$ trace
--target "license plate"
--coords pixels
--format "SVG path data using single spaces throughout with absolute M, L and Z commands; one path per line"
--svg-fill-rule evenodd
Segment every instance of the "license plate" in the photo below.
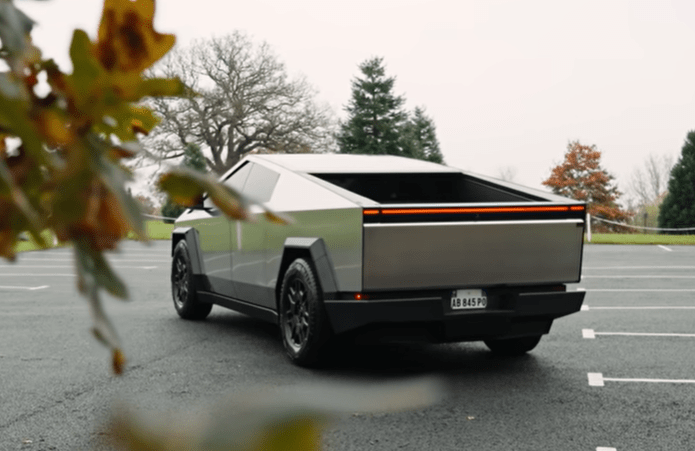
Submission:
M 467 289 L 463 290 L 452 290 L 451 305 L 452 310 L 473 309 L 483 309 L 487 307 L 487 297 L 485 292 L 480 289 Z

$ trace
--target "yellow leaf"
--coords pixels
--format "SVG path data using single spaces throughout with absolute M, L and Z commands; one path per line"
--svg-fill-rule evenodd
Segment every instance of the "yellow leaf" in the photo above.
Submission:
M 67 125 L 56 112 L 48 110 L 44 110 L 39 115 L 37 119 L 37 124 L 39 129 L 47 140 L 52 146 L 64 146 L 70 143 L 75 139 L 74 135 L 70 130 Z
M 155 4 L 155 0 L 105 0 L 95 52 L 103 67 L 109 71 L 140 72 L 149 67 L 168 52 L 173 46 L 175 42 L 175 36 L 170 34 L 161 34 L 154 31 L 153 23 Z
M 124 354 L 121 349 L 115 348 L 112 353 L 112 362 L 113 370 L 114 374 L 118 375 L 122 374 L 125 366 L 126 360 Z

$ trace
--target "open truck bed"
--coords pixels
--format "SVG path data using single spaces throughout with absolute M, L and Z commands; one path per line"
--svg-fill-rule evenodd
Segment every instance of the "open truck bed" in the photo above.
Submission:
M 437 164 L 387 156 L 323 155 L 260 155 L 246 158 L 223 178 L 225 183 L 272 208 L 296 219 L 292 226 L 279 226 L 260 219 L 255 225 L 224 219 L 209 204 L 187 211 L 178 221 L 172 239 L 174 285 L 183 283 L 175 268 L 183 246 L 191 263 L 190 291 L 195 298 L 173 299 L 180 315 L 188 301 L 209 312 L 209 305 L 215 303 L 279 323 L 288 355 L 298 364 L 315 363 L 332 334 L 348 334 L 356 340 L 402 341 L 425 340 L 434 342 L 484 340 L 493 351 L 512 354 L 529 351 L 549 329 L 554 319 L 580 310 L 584 292 L 567 292 L 565 284 L 580 281 L 585 204 Z

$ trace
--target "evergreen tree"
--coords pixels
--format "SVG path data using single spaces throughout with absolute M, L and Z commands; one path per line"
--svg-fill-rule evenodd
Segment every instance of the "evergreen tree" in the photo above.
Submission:
M 666 228 L 695 228 L 695 131 L 690 131 L 687 135 L 680 158 L 672 170 L 668 184 L 668 193 L 661 206 L 659 214 L 659 227 Z
M 199 146 L 190 142 L 184 150 L 183 159 L 180 165 L 203 173 L 207 172 L 207 165 L 206 160 Z M 161 212 L 162 216 L 170 218 L 176 218 L 182 214 L 186 207 L 180 205 L 167 196 L 166 201 L 162 207 Z M 165 219 L 164 223 L 173 223 L 173 219 Z
M 432 119 L 426 116 L 423 108 L 416 107 L 414 111 L 413 116 L 406 124 L 403 133 L 403 155 L 411 158 L 415 158 L 441 164 L 443 163 L 443 156 L 439 148 L 439 143 L 436 134 L 435 126 Z
M 373 58 L 366 61 L 359 66 L 363 77 L 352 80 L 352 97 L 346 110 L 349 114 L 348 121 L 342 124 L 338 137 L 339 153 L 364 154 L 380 154 L 403 155 L 401 133 L 407 115 L 402 111 L 403 98 L 392 93 L 395 77 L 386 77 L 382 58 Z

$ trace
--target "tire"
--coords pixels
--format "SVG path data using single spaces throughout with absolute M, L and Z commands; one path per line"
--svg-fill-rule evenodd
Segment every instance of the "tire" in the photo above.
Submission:
M 188 247 L 185 240 L 181 240 L 175 247 L 171 273 L 172 295 L 175 309 L 181 318 L 189 320 L 203 320 L 208 316 L 212 308 L 212 304 L 206 303 L 202 303 L 198 301 L 194 283 L 191 262 Z
M 279 320 L 283 344 L 287 354 L 291 361 L 300 366 L 308 367 L 317 366 L 327 346 L 332 334 L 324 308 L 321 291 L 313 267 L 304 259 L 300 258 L 291 263 L 284 275 L 279 303 Z
M 485 340 L 484 342 L 489 349 L 495 354 L 509 356 L 517 356 L 522 355 L 530 351 L 536 347 L 540 341 L 542 336 L 537 336 L 521 337 L 517 338 L 501 339 L 493 339 Z

